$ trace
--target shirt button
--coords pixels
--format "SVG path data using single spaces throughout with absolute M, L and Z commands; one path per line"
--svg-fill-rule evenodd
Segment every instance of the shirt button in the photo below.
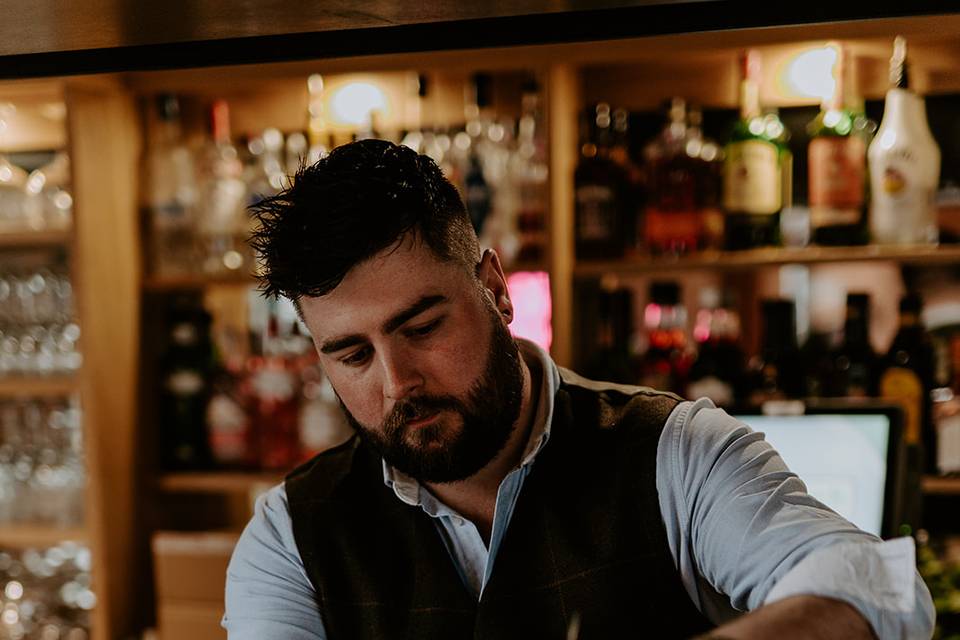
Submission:
M 465 520 L 461 518 L 458 517 L 454 519 L 456 526 L 461 527 L 465 525 Z

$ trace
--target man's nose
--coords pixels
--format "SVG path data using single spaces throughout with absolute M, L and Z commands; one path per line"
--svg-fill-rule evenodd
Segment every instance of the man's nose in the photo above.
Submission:
M 386 398 L 396 401 L 404 398 L 423 385 L 424 379 L 412 359 L 402 352 L 381 353 L 381 364 L 383 372 L 383 393 Z

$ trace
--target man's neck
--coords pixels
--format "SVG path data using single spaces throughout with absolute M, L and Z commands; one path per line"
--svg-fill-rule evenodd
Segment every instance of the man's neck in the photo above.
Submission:
M 506 445 L 485 467 L 465 480 L 449 483 L 425 483 L 426 487 L 440 500 L 476 525 L 485 543 L 489 544 L 498 490 L 505 477 L 521 463 L 534 423 L 543 375 L 542 367 L 538 361 L 533 361 L 531 366 L 521 357 L 523 387 L 520 413 Z

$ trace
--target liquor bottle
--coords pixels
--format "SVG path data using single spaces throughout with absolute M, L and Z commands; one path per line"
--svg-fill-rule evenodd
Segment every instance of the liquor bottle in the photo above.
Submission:
M 915 294 L 908 294 L 900 300 L 899 329 L 884 360 L 884 369 L 879 382 L 879 396 L 900 403 L 904 411 L 904 439 L 907 445 L 923 452 L 924 469 L 933 472 L 935 468 L 936 443 L 931 420 L 931 404 L 930 393 L 934 387 L 934 350 L 932 341 L 921 321 L 922 300 Z
M 518 207 L 516 222 L 519 239 L 518 262 L 541 262 L 545 257 L 547 240 L 546 227 L 548 200 L 548 179 L 549 175 L 546 138 L 542 112 L 540 87 L 535 78 L 531 77 L 524 83 L 521 101 L 522 114 L 519 121 L 511 174 L 515 180 L 518 198 Z
M 702 222 L 702 231 L 699 249 L 722 249 L 724 242 L 724 219 L 722 207 L 723 154 L 718 144 L 712 139 L 705 136 L 702 128 L 703 110 L 698 105 L 688 105 L 687 125 L 685 149 L 688 156 L 696 161 L 695 165 L 697 173 L 697 197 L 696 202 Z
M 591 307 L 596 309 L 594 338 L 588 349 L 589 356 L 584 363 L 584 374 L 589 378 L 627 384 L 636 381 L 636 370 L 630 352 L 630 343 L 633 333 L 633 297 L 631 289 L 601 282 L 597 297 Z
M 848 293 L 847 298 L 843 340 L 833 357 L 834 382 L 831 386 L 830 395 L 851 398 L 868 398 L 876 395 L 878 358 L 870 343 L 869 337 L 870 315 L 870 296 L 865 293 Z
M 302 461 L 308 459 L 319 453 L 343 443 L 353 435 L 353 431 L 349 424 L 337 399 L 334 389 L 322 372 L 319 366 L 305 368 L 302 373 L 302 396 L 300 412 L 298 420 L 299 440 Z
M 247 145 L 249 157 L 243 176 L 250 205 L 256 205 L 261 201 L 276 194 L 285 187 L 287 178 L 282 153 L 284 149 L 284 140 L 283 135 L 277 128 L 266 128 L 261 135 L 250 138 Z
M 809 199 L 812 238 L 815 243 L 825 245 L 849 245 L 866 244 L 867 232 L 865 215 L 866 185 L 866 142 L 857 123 L 865 117 L 852 109 L 848 95 L 852 92 L 850 70 L 851 66 L 846 48 L 836 44 L 835 86 L 832 95 L 822 103 L 820 112 L 808 127 L 811 137 L 808 149 Z
M 182 139 L 179 102 L 174 95 L 160 95 L 156 102 L 158 120 L 156 138 L 149 148 L 145 163 L 146 203 L 151 228 L 150 241 L 151 266 L 154 273 L 161 276 L 183 275 L 195 270 L 198 254 L 196 240 L 196 174 L 192 153 Z
M 225 100 L 216 100 L 210 108 L 210 124 L 211 138 L 205 153 L 201 185 L 199 231 L 203 241 L 204 250 L 203 271 L 210 275 L 236 274 L 246 272 L 251 265 L 251 253 L 246 241 L 250 233 L 252 220 L 247 211 L 247 192 L 246 185 L 242 178 L 243 166 L 237 151 L 230 138 L 229 108 Z
M 462 167 L 464 201 L 478 237 L 482 235 L 484 227 L 493 207 L 493 189 L 487 178 L 485 165 L 486 155 L 481 147 L 487 145 L 487 136 L 491 125 L 492 79 L 488 74 L 478 73 L 473 75 L 471 82 L 466 89 L 465 112 L 466 121 L 465 130 L 467 137 L 457 136 L 462 140 L 468 143 L 460 163 Z
M 628 180 L 622 169 L 611 157 L 612 136 L 611 129 L 612 120 L 610 105 L 600 102 L 588 114 L 584 121 L 580 158 L 574 174 L 575 194 L 576 256 L 581 259 L 593 259 L 617 257 L 623 255 L 625 244 L 629 242 L 626 220 L 628 213 L 625 195 L 628 189 Z
M 680 299 L 680 286 L 674 281 L 654 281 L 650 287 L 650 300 L 644 311 L 644 322 L 647 340 L 647 349 L 640 359 L 640 385 L 667 391 L 683 392 L 686 386 L 692 359 L 687 347 L 686 333 L 687 313 Z
M 696 151 L 697 155 L 691 155 L 687 150 L 688 135 L 686 102 L 680 98 L 673 98 L 670 103 L 667 123 L 660 136 L 646 149 L 648 202 L 644 214 L 645 233 L 644 244 L 653 253 L 681 254 L 697 250 L 701 246 L 704 230 L 704 223 L 698 200 L 700 170 L 699 149 L 692 145 L 691 151 Z
M 802 371 L 802 396 L 809 398 L 821 398 L 829 396 L 834 379 L 834 363 L 833 354 L 838 341 L 836 335 L 829 332 L 813 328 L 800 350 L 800 364 Z
M 798 398 L 803 395 L 803 379 L 800 353 L 797 341 L 795 304 L 792 300 L 776 299 L 763 300 L 761 308 L 763 327 L 760 353 L 752 359 L 749 365 L 750 384 L 747 396 L 750 403 L 758 405 L 769 400 L 778 400 Z
M 308 77 L 308 103 L 307 126 L 307 138 L 308 146 L 306 158 L 306 165 L 310 167 L 331 150 L 328 145 L 329 136 L 326 129 L 326 122 L 324 116 L 323 96 L 324 84 L 322 74 L 313 74 Z
M 785 203 L 785 185 L 789 185 L 792 168 L 792 158 L 787 143 L 788 133 L 776 113 L 762 114 L 759 98 L 760 60 L 758 52 L 750 50 L 742 58 L 742 80 L 740 90 L 740 118 L 725 149 L 723 188 L 723 200 L 725 216 L 725 247 L 734 250 L 779 244 L 780 212 Z
M 740 322 L 739 315 L 730 303 L 721 305 L 720 294 L 715 288 L 703 288 L 701 292 L 701 307 L 697 313 L 693 333 L 694 339 L 697 343 L 697 356 L 690 369 L 687 391 L 687 397 L 693 399 L 704 397 L 710 398 L 718 407 L 729 407 L 733 405 L 742 389 L 743 382 L 744 358 L 740 343 Z
M 208 467 L 210 462 L 206 425 L 206 410 L 210 393 L 209 382 L 213 369 L 213 350 L 209 335 L 211 319 L 209 314 L 193 301 L 177 300 L 169 310 L 166 348 L 160 364 L 161 382 L 160 422 L 162 431 L 160 444 L 162 466 L 167 469 L 196 469 Z
M 870 219 L 870 229 L 874 242 L 881 244 L 913 244 L 936 243 L 938 239 L 937 215 L 934 203 L 940 172 L 940 151 L 929 129 L 923 99 L 909 89 L 905 39 L 897 36 L 890 65 L 890 88 L 887 93 L 881 125 L 868 151 L 872 195 Z
M 238 469 L 253 468 L 257 466 L 256 453 L 257 444 L 253 439 L 253 428 L 248 410 L 249 399 L 244 384 L 242 367 L 234 368 L 228 362 L 222 364 L 212 377 L 212 392 L 206 413 L 206 421 L 210 452 L 214 463 L 219 468 L 234 468 Z
M 291 467 L 300 460 L 299 441 L 299 396 L 298 377 L 291 364 L 289 355 L 284 348 L 284 342 L 279 333 L 279 323 L 275 312 L 271 312 L 268 321 L 268 330 L 263 342 L 263 357 L 257 361 L 257 367 L 251 372 L 252 418 L 257 440 L 261 468 L 268 470 L 283 470 Z

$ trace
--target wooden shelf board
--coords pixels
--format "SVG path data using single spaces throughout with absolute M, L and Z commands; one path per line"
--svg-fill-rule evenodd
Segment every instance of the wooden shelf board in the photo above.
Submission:
M 73 527 L 58 527 L 49 525 L 16 524 L 0 525 L 0 547 L 37 547 L 52 546 L 64 541 L 87 543 L 88 536 L 85 529 Z
M 928 495 L 960 495 L 960 477 L 954 476 L 938 476 L 928 475 L 923 477 L 922 484 L 923 492 Z
M 49 230 L 45 231 L 0 231 L 0 248 L 10 248 L 46 246 L 65 246 L 69 244 L 71 239 L 71 232 L 68 230 Z
M 200 290 L 210 287 L 221 287 L 225 286 L 240 287 L 257 286 L 257 281 L 252 277 L 204 277 L 185 276 L 181 277 L 152 277 L 145 279 L 143 285 L 145 290 L 160 292 L 186 290 Z
M 65 376 L 37 377 L 0 377 L 0 397 L 7 396 L 61 396 L 73 394 L 79 391 L 79 382 L 77 378 Z
M 159 481 L 159 489 L 168 492 L 191 493 L 245 493 L 257 486 L 272 486 L 281 482 L 283 478 L 280 473 L 254 472 L 183 472 L 164 474 Z
M 621 260 L 581 261 L 575 266 L 575 275 L 585 277 L 609 274 L 638 274 L 658 272 L 706 269 L 733 270 L 792 264 L 808 264 L 888 260 L 909 264 L 946 264 L 960 262 L 960 246 L 954 245 L 934 246 L 870 246 L 846 247 L 766 248 L 735 252 L 719 251 L 710 251 L 677 258 L 649 257 L 625 258 Z

